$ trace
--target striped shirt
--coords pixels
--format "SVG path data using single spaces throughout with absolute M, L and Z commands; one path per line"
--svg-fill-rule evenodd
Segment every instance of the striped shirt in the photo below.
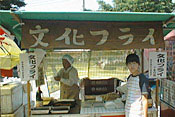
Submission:
M 128 92 L 126 102 L 125 109 L 125 113 L 126 117 L 143 117 L 144 113 L 143 112 L 142 97 L 142 94 L 146 94 L 147 93 L 147 89 L 146 84 L 145 86 L 143 82 L 143 84 L 140 88 L 140 78 L 138 77 L 143 77 L 143 74 L 140 75 L 136 76 L 134 76 L 130 75 L 127 82 L 127 86 Z M 142 79 L 145 79 L 145 75 L 144 78 Z

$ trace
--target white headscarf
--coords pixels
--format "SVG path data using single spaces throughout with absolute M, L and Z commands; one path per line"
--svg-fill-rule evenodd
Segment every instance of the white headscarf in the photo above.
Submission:
M 67 54 L 63 56 L 62 59 L 65 59 L 72 65 L 74 61 L 73 57 Z

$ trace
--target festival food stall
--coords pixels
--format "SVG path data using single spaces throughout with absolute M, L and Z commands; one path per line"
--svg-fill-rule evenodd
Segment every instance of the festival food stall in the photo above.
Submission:
M 175 14 L 171 13 L 135 13 L 127 12 L 123 13 L 117 12 L 36 12 L 18 11 L 14 12 L 8 11 L 1 11 L 1 16 L 5 16 L 1 20 L 3 26 L 9 29 L 12 33 L 14 33 L 19 40 L 21 40 L 21 44 L 23 49 L 42 49 L 48 51 L 54 51 L 62 49 L 87 49 L 91 51 L 108 50 L 129 50 L 134 49 L 155 48 L 164 48 L 163 31 L 163 25 L 167 24 L 175 15 Z M 104 103 L 104 99 L 106 99 L 106 93 L 110 93 L 110 97 L 116 97 L 117 100 L 116 90 L 118 87 L 118 90 L 122 90 L 123 88 L 119 89 L 119 85 L 118 80 L 114 78 L 106 80 L 99 80 L 93 79 L 92 81 L 90 76 L 89 79 L 85 79 L 84 89 L 85 93 L 83 96 L 92 95 L 81 101 L 82 101 L 81 106 L 80 113 L 75 114 L 71 114 L 71 116 L 112 116 L 124 117 L 124 104 L 120 99 L 115 101 L 115 103 L 109 102 Z M 35 116 L 56 116 L 54 115 L 69 116 L 63 113 L 67 112 L 71 106 L 75 104 L 74 100 L 56 100 L 56 104 L 64 103 L 68 104 L 61 107 L 50 105 L 45 107 L 41 106 L 42 107 L 34 108 L 30 109 L 30 94 L 28 97 L 28 106 L 29 110 L 28 115 Z M 157 115 L 158 100 L 156 100 L 156 106 L 151 106 L 148 111 L 150 117 L 156 117 Z M 144 60 L 143 53 L 141 53 L 141 60 L 142 72 L 144 66 L 143 62 Z M 20 58 L 23 60 L 24 65 L 26 56 Z M 95 98 L 95 100 L 88 101 L 86 100 L 91 98 Z M 156 99 L 158 99 L 158 90 L 156 92 Z M 29 53 L 32 57 L 36 55 L 32 53 Z M 51 98 L 45 98 L 45 100 L 51 100 Z M 60 109 L 62 113 L 57 114 Z M 33 79 L 38 79 L 36 75 Z M 34 64 L 37 64 L 36 60 Z M 158 83 L 156 88 L 158 89 Z M 45 111 L 45 114 L 41 113 Z M 31 115 L 32 111 L 34 113 Z M 89 68 L 88 73 L 89 75 Z

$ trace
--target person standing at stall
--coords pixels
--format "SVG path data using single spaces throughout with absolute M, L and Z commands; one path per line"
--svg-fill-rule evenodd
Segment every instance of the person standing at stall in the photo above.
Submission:
M 140 62 L 138 55 L 134 54 L 129 54 L 126 59 L 126 64 L 130 72 L 131 73 L 127 79 L 127 87 L 128 91 L 126 100 L 125 111 L 125 116 L 128 117 L 147 117 L 148 109 L 148 98 L 147 100 L 148 92 L 148 87 L 149 83 L 148 78 L 146 78 L 142 72 L 141 74 L 139 70 Z
M 69 55 L 67 54 L 63 56 L 62 60 L 63 68 L 59 70 L 59 71 L 55 77 L 53 78 L 57 81 L 60 81 L 60 99 L 72 99 L 79 100 L 79 92 L 80 90 L 78 85 L 79 79 L 78 73 L 76 68 L 72 65 L 74 61 L 74 59 Z

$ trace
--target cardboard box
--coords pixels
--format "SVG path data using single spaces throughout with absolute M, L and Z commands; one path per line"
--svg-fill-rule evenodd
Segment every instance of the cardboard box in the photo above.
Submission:
M 8 85 L 1 86 L 0 101 L 1 99 L 1 113 L 4 114 L 8 114 L 13 113 L 22 105 L 23 101 L 23 94 L 22 85 L 20 84 L 6 84 Z
M 21 106 L 13 113 L 11 114 L 2 114 L 1 117 L 24 117 L 24 108 L 25 107 Z

